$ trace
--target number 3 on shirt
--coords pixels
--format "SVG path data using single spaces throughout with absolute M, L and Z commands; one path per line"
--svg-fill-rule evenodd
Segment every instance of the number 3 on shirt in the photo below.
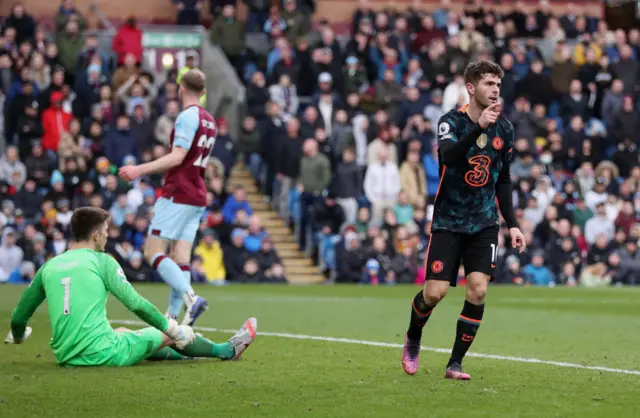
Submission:
M 213 146 L 215 141 L 215 137 L 208 137 L 205 135 L 201 135 L 198 140 L 197 146 L 203 149 L 203 153 L 192 163 L 196 166 L 204 168 L 206 167 L 210 156 L 211 150 Z
M 61 283 L 64 287 L 64 302 L 63 309 L 64 315 L 69 315 L 70 313 L 70 287 L 71 277 L 66 277 L 61 280 Z
M 468 160 L 468 163 L 473 167 L 464 175 L 465 182 L 469 185 L 473 187 L 481 187 L 487 184 L 489 180 L 490 174 L 490 168 L 491 160 L 488 156 L 484 155 L 477 155 Z

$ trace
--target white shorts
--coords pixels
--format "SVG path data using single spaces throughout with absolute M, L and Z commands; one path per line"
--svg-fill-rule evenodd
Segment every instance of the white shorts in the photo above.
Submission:
M 174 203 L 171 199 L 161 197 L 156 202 L 154 206 L 153 215 L 148 234 L 151 236 L 156 236 L 168 240 L 183 240 L 193 243 L 197 233 L 201 219 L 205 211 L 205 207 Z

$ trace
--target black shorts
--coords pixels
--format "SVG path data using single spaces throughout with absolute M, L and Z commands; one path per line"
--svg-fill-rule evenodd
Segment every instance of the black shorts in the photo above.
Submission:
M 474 272 L 484 273 L 494 279 L 497 261 L 497 251 L 499 227 L 495 226 L 484 229 L 474 234 L 470 235 L 443 230 L 433 231 L 428 249 L 426 269 L 426 280 L 438 280 L 449 281 L 452 286 L 456 286 L 458 271 L 461 263 L 464 267 L 465 275 Z

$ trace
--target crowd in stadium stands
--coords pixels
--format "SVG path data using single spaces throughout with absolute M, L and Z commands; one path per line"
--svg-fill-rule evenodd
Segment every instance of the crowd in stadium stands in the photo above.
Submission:
M 469 100 L 461 73 L 472 60 L 495 59 L 506 72 L 501 86 L 505 114 L 515 127 L 516 139 L 511 166 L 517 215 L 529 249 L 518 255 L 500 235 L 498 282 L 540 286 L 576 286 L 633 285 L 640 274 L 640 222 L 640 168 L 637 148 L 639 141 L 640 29 L 610 31 L 604 21 L 584 14 L 573 4 L 564 16 L 553 16 L 544 0 L 534 13 L 525 14 L 517 3 L 507 15 L 472 5 L 464 15 L 443 8 L 431 14 L 416 10 L 375 12 L 362 0 L 346 40 L 336 35 L 328 22 L 309 23 L 314 3 L 285 0 L 279 8 L 263 2 L 248 2 L 248 22 L 237 19 L 234 1 L 211 2 L 213 21 L 209 39 L 220 46 L 246 86 L 246 111 L 238 138 L 230 138 L 224 119 L 207 174 L 210 206 L 202 224 L 193 262 L 193 279 L 210 282 L 284 282 L 286 274 L 269 238 L 254 215 L 242 187 L 227 191 L 226 176 L 241 154 L 272 206 L 295 232 L 300 247 L 315 259 L 329 278 L 337 282 L 371 284 L 420 283 L 425 279 L 422 265 L 429 242 L 431 218 L 439 181 L 436 135 L 438 117 Z M 180 109 L 177 97 L 178 68 L 163 78 L 140 69 L 140 35 L 134 19 L 128 20 L 115 38 L 112 51 L 98 51 L 96 38 L 82 35 L 87 20 L 65 0 L 48 34 L 18 4 L 3 22 L 0 43 L 0 136 L 6 145 L 0 165 L 0 221 L 4 226 L 0 248 L 0 281 L 26 281 L 47 258 L 65 250 L 71 209 L 85 204 L 110 208 L 113 223 L 109 250 L 125 267 L 130 280 L 155 280 L 140 251 L 162 176 L 141 179 L 128 186 L 115 175 L 118 166 L 164 155 L 172 125 Z M 176 1 L 179 24 L 198 24 L 203 1 Z M 266 52 L 248 48 L 246 32 L 262 32 L 272 46 Z
M 162 174 L 143 178 L 128 185 L 116 176 L 119 166 L 158 158 L 167 152 L 174 121 L 179 113 L 178 86 L 180 75 L 194 65 L 193 58 L 187 60 L 187 69 L 173 69 L 166 74 L 156 74 L 141 67 L 141 34 L 134 18 L 127 19 L 114 38 L 112 49 L 100 50 L 95 36 L 85 34 L 86 20 L 70 0 L 61 3 L 53 28 L 40 27 L 20 3 L 13 8 L 10 15 L 0 21 L 0 143 L 3 149 L 0 164 L 0 195 L 2 236 L 0 246 L 0 283 L 29 281 L 47 259 L 64 251 L 68 246 L 70 217 L 74 208 L 89 205 L 103 207 L 111 212 L 110 240 L 106 249 L 121 263 L 128 278 L 133 281 L 154 281 L 160 279 L 143 258 L 142 251 L 154 203 L 160 192 Z M 260 220 L 252 211 L 241 187 L 227 194 L 225 178 L 237 158 L 227 124 L 222 118 L 218 121 L 219 135 L 213 151 L 219 158 L 210 160 L 207 176 L 209 206 L 202 223 L 194 249 L 192 272 L 195 281 L 217 284 L 228 282 L 286 282 L 284 269 L 270 239 L 263 231 Z
M 510 13 L 502 14 L 471 5 L 465 15 L 442 9 L 428 15 L 415 10 L 374 12 L 364 0 L 353 16 L 351 32 L 344 43 L 326 22 L 320 22 L 316 31 L 310 34 L 293 1 L 286 1 L 280 10 L 271 9 L 262 31 L 271 39 L 271 49 L 262 57 L 245 50 L 243 74 L 247 87 L 247 113 L 238 145 L 277 211 L 294 225 L 300 246 L 316 257 L 320 266 L 337 282 L 383 284 L 423 282 L 423 259 L 429 243 L 430 222 L 439 181 L 436 137 L 438 120 L 447 110 L 464 105 L 468 100 L 462 73 L 468 62 L 481 59 L 495 59 L 505 70 L 501 93 L 506 115 L 515 126 L 516 136 L 511 172 L 515 186 L 514 203 L 529 249 L 521 255 L 505 244 L 506 231 L 500 238 L 498 282 L 541 286 L 634 284 L 640 272 L 638 211 L 640 207 L 640 168 L 638 162 L 639 121 L 637 111 L 640 64 L 640 31 L 610 31 L 604 21 L 584 15 L 573 4 L 564 16 L 552 16 L 548 2 L 541 2 L 535 13 L 524 13 L 517 2 Z M 243 46 L 236 37 L 233 46 L 215 38 L 234 63 Z

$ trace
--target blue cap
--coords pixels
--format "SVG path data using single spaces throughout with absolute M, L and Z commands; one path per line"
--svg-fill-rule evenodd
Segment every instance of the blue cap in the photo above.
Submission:
M 128 164 L 135 165 L 137 162 L 136 157 L 132 155 L 128 155 L 123 158 L 123 165 L 130 165 Z
M 380 264 L 377 260 L 372 258 L 373 259 L 369 259 L 366 264 L 366 270 L 379 270 L 380 266 Z
M 50 182 L 52 186 L 53 185 L 56 183 L 64 183 L 64 178 L 60 171 L 58 170 L 54 170 L 51 176 Z
M 101 71 L 101 66 L 98 64 L 93 63 L 95 64 L 90 64 L 87 68 L 87 73 L 93 73 L 91 72 L 100 73 Z
M 231 238 L 234 239 L 237 237 L 240 237 L 245 238 L 246 236 L 246 234 L 244 230 L 239 228 L 237 228 L 233 230 L 231 234 Z

